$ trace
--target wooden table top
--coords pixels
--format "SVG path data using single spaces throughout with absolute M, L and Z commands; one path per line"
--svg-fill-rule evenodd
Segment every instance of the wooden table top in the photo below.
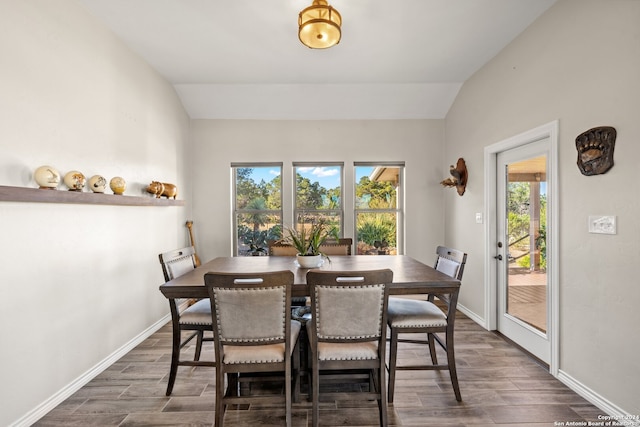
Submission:
M 457 293 L 461 284 L 458 280 L 436 270 L 432 267 L 405 255 L 356 255 L 354 256 L 333 256 L 321 266 L 320 270 L 346 271 L 371 270 L 390 268 L 394 274 L 389 294 L 450 293 Z M 204 298 L 208 297 L 207 291 L 204 285 L 204 274 L 208 272 L 256 272 L 289 270 L 293 272 L 295 276 L 292 296 L 309 296 L 309 291 L 306 282 L 306 273 L 310 270 L 297 267 L 294 257 L 266 256 L 256 256 L 254 257 L 221 257 L 208 261 L 192 271 L 168 282 L 160 286 L 160 290 L 166 298 Z

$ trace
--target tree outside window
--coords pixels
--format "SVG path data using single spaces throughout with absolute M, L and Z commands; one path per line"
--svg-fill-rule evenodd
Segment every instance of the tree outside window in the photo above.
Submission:
M 295 163 L 294 170 L 296 179 L 294 216 L 297 228 L 308 227 L 312 224 L 322 222 L 328 225 L 332 235 L 337 236 L 342 236 L 342 220 L 343 216 L 342 199 L 342 164 L 319 164 Z
M 280 239 L 282 235 L 282 186 L 281 182 L 282 164 L 263 164 L 257 165 L 244 164 L 240 165 L 232 165 L 234 180 L 235 213 L 234 217 L 236 233 L 235 254 L 241 256 L 267 255 L 267 241 Z

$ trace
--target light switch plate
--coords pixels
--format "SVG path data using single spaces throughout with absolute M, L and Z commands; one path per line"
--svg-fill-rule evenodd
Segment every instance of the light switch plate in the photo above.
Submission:
M 617 234 L 616 220 L 616 216 L 604 215 L 589 215 L 589 222 L 588 226 L 589 230 L 589 233 L 604 234 Z
M 483 217 L 482 213 L 476 213 L 475 215 L 475 219 L 476 223 L 481 224 L 483 223 Z

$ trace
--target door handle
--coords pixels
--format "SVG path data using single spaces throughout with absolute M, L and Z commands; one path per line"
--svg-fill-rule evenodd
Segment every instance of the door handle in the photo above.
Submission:
M 494 256 L 494 259 L 496 259 L 500 261 L 502 261 L 503 258 L 501 254 L 497 254 L 499 255 Z

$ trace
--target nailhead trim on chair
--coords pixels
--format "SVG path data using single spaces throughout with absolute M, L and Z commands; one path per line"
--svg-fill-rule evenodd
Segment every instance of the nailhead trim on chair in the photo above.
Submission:
M 376 334 L 372 335 L 343 336 L 339 336 L 319 335 L 322 339 L 363 339 L 376 338 L 380 336 L 382 326 L 380 322 L 378 322 L 378 330 Z M 384 288 L 385 284 L 380 284 L 378 285 L 355 286 L 345 285 L 344 284 L 343 289 L 353 289 L 372 288 L 376 288 L 380 287 Z M 319 307 L 316 307 L 316 314 L 315 318 L 318 324 L 317 330 L 320 331 L 320 324 L 318 320 L 320 318 L 318 313 Z M 329 286 L 316 286 L 316 298 L 318 298 L 318 288 L 332 288 Z M 384 295 L 382 295 L 380 301 L 380 311 L 384 306 Z

